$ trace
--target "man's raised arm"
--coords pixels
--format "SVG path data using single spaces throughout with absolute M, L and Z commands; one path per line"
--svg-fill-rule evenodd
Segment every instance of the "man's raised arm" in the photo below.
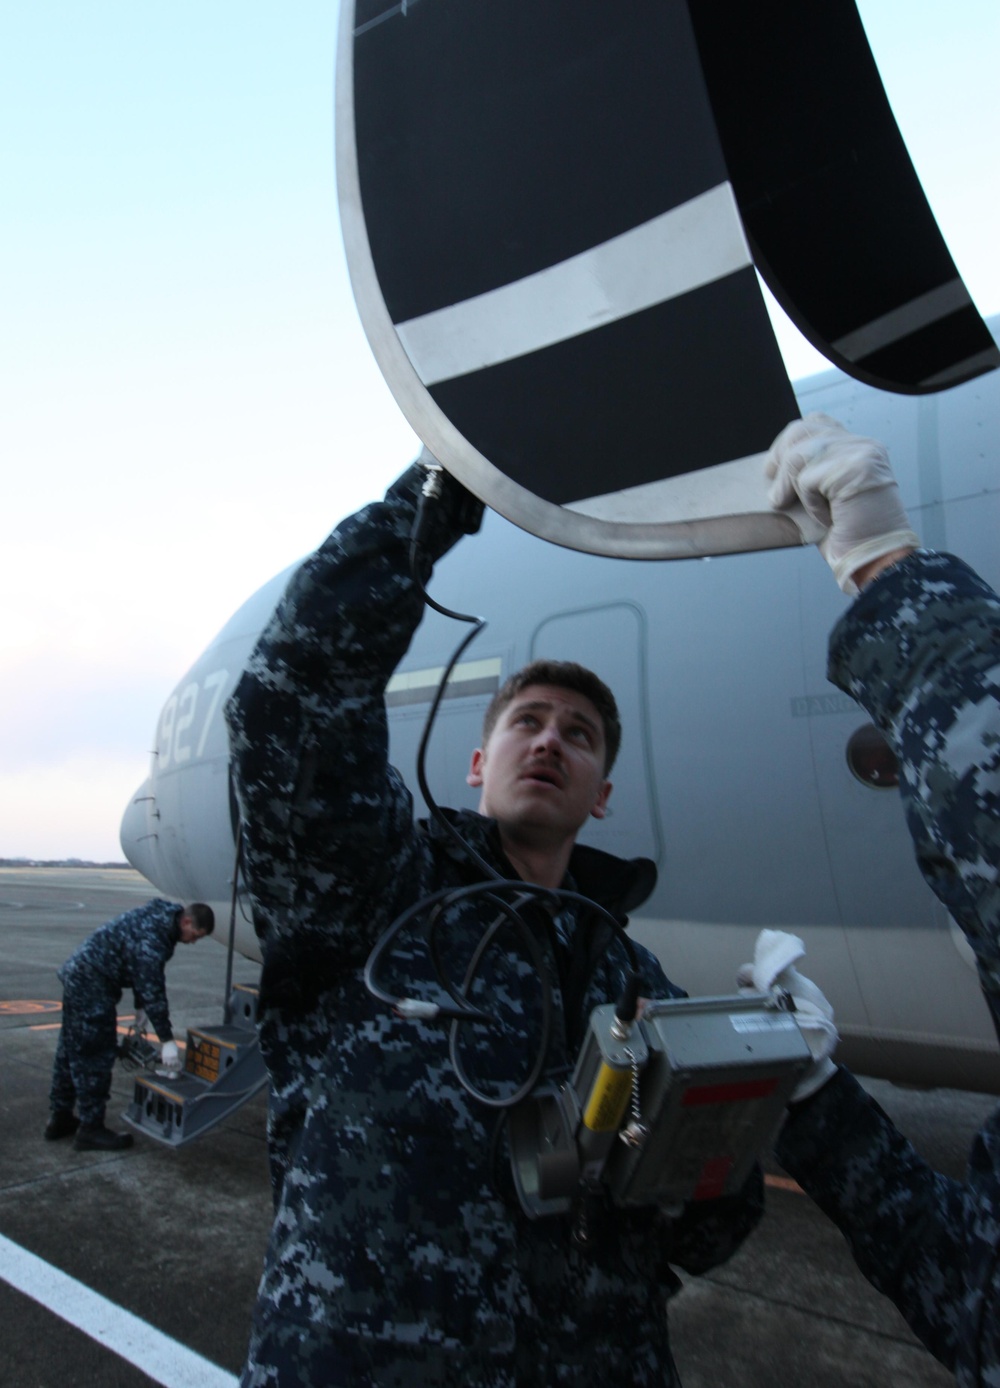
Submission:
M 319 911 L 327 936 L 343 913 L 337 908 L 367 880 L 369 891 L 392 858 L 391 841 L 409 830 L 410 802 L 400 779 L 388 764 L 384 689 L 418 626 L 424 605 L 410 568 L 411 535 L 427 468 L 414 464 L 390 489 L 384 499 L 345 519 L 293 576 L 226 707 L 236 785 L 243 818 L 247 870 L 255 902 L 270 929 L 308 928 Z M 440 498 L 432 503 L 423 526 L 418 568 L 422 581 L 428 578 L 433 564 L 463 534 L 478 528 L 482 506 L 445 474 Z

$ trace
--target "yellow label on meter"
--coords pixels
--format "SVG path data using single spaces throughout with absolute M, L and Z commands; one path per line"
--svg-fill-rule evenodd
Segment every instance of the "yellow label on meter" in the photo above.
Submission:
M 605 1132 L 617 1129 L 622 1121 L 631 1091 L 632 1083 L 632 1069 L 615 1069 L 602 1062 L 594 1083 L 583 1117 L 583 1124 L 593 1132 Z

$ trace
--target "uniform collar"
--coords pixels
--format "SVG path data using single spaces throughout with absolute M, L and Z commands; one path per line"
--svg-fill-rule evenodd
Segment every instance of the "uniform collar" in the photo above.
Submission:
M 647 858 L 624 859 L 587 845 L 575 844 L 571 854 L 568 877 L 564 885 L 576 890 L 613 914 L 622 915 L 634 910 L 649 898 L 656 885 L 657 871 L 654 863 Z M 517 876 L 501 848 L 496 822 L 473 811 L 443 808 L 441 812 L 478 853 L 507 875 Z M 465 856 L 444 829 L 433 819 L 421 820 L 421 826 L 433 841 L 455 861 L 466 868 L 470 882 L 481 876 L 472 861 Z

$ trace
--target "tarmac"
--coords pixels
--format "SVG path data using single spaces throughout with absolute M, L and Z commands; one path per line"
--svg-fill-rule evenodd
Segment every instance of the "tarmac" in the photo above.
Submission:
M 226 1388 L 238 1379 L 271 1216 L 263 1094 L 190 1146 L 174 1151 L 140 1135 L 131 1151 L 78 1154 L 69 1141 L 43 1141 L 51 1066 L 58 1034 L 61 991 L 54 971 L 83 938 L 102 922 L 158 893 L 138 874 L 127 869 L 0 868 L 0 1383 L 15 1388 Z M 768 1162 L 768 1211 L 760 1228 L 731 1261 L 704 1278 L 690 1279 L 670 1307 L 671 1343 L 686 1388 L 769 1388 L 776 1382 L 808 1382 L 812 1388 L 938 1388 L 954 1380 L 913 1338 L 897 1311 L 859 1275 L 838 1232 L 773 1162 Z M 997 1102 L 995 1097 L 952 1091 L 915 1092 L 872 1080 L 871 1091 L 938 1170 L 960 1177 L 973 1133 Z M 222 1020 L 226 950 L 211 940 L 177 950 L 166 972 L 174 1031 Z M 132 1094 L 132 1076 L 117 1066 L 107 1122 L 115 1127 Z M 254 983 L 258 966 L 237 957 L 234 980 Z M 120 1003 L 120 1017 L 131 1016 L 129 994 Z

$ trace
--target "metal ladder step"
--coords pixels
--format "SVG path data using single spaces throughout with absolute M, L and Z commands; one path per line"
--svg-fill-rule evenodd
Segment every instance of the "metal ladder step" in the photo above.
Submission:
M 229 1006 L 230 1020 L 232 1025 L 256 1032 L 256 1025 L 259 990 L 255 985 L 237 983 L 233 986 L 229 996 Z
M 170 1078 L 148 1071 L 136 1076 L 133 1097 L 122 1118 L 130 1127 L 170 1147 L 182 1147 L 230 1116 L 267 1083 L 267 1073 L 255 1030 L 256 990 L 238 984 L 229 998 L 232 1022 L 188 1029 L 184 1071 Z

